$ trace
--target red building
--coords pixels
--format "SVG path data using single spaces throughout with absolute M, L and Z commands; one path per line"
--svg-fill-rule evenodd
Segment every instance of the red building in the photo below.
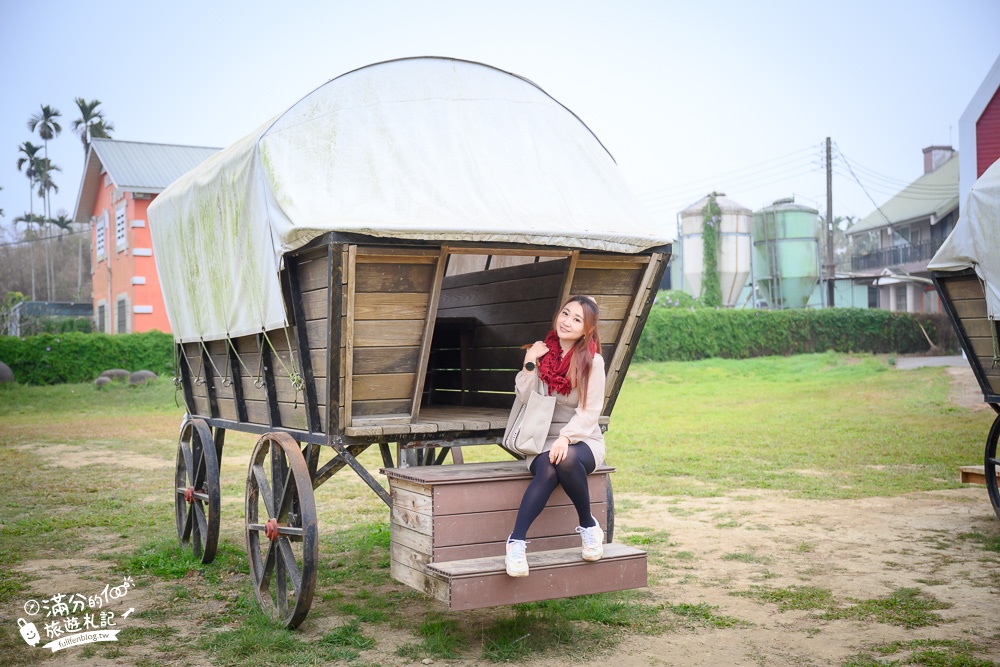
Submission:
M 959 120 L 959 136 L 961 152 L 960 165 L 960 201 L 964 204 L 969 191 L 976 179 L 984 173 L 986 169 L 1000 158 L 1000 57 L 992 67 Z
M 146 213 L 149 203 L 172 182 L 220 150 L 213 148 L 94 139 L 89 149 L 74 216 L 74 222 L 90 222 L 91 228 L 92 303 L 96 331 L 111 333 L 135 333 L 155 330 L 170 332 L 154 258 Z

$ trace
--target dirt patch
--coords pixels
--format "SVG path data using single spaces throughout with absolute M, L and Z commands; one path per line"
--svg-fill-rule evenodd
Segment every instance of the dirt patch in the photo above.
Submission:
M 983 401 L 983 393 L 976 379 L 971 367 L 947 367 L 945 372 L 951 377 L 950 400 L 957 405 L 975 411 L 979 411 L 989 409 L 989 405 Z
M 669 534 L 668 546 L 650 547 L 654 598 L 667 605 L 705 603 L 717 607 L 714 613 L 742 619 L 747 626 L 724 629 L 690 628 L 653 637 L 635 638 L 613 661 L 623 667 L 664 664 L 705 665 L 838 665 L 873 644 L 918 638 L 967 639 L 984 648 L 981 656 L 1000 660 L 1000 645 L 991 621 L 1000 602 L 1000 554 L 984 550 L 983 541 L 972 536 L 997 536 L 1000 531 L 983 487 L 913 494 L 902 497 L 828 501 L 791 499 L 780 493 L 752 492 L 755 497 L 670 500 L 657 497 L 631 497 L 643 506 L 620 516 L 621 536 L 637 529 L 652 528 Z M 835 598 L 847 602 L 884 596 L 899 588 L 916 588 L 951 606 L 938 612 L 946 622 L 916 631 L 882 623 L 824 619 L 809 611 L 779 611 L 776 604 L 763 604 L 731 594 L 757 586 L 778 589 L 808 586 L 829 589 Z
M 61 444 L 38 444 L 23 445 L 16 447 L 20 451 L 40 455 L 48 467 L 79 468 L 91 465 L 108 465 L 121 466 L 139 470 L 154 470 L 174 467 L 174 463 L 160 458 L 133 453 L 95 448 Z

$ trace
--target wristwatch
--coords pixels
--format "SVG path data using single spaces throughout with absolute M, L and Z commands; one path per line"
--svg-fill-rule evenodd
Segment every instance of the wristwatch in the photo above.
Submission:
M 529 361 L 524 364 L 524 369 L 530 372 L 534 370 L 536 366 L 536 365 L 533 361 Z

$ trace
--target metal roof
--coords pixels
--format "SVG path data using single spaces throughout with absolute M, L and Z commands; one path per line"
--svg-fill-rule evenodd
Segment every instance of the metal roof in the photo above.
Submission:
M 92 140 L 78 196 L 74 222 L 89 222 L 101 183 L 100 175 L 106 171 L 117 190 L 137 193 L 157 194 L 175 180 L 218 152 L 220 148 L 124 141 L 97 138 Z
M 934 217 L 935 221 L 939 220 L 959 206 L 959 160 L 957 153 L 937 169 L 918 178 L 847 231 L 848 236 L 890 226 Z

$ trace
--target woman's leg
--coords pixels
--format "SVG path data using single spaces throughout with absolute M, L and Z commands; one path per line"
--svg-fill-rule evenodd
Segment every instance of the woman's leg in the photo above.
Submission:
M 514 540 L 526 540 L 526 533 L 530 526 L 542 511 L 559 482 L 556 466 L 551 463 L 547 453 L 543 453 L 535 458 L 529 469 L 533 473 L 533 478 L 526 489 L 519 508 L 515 523 L 514 529 L 509 539 Z
M 591 513 L 588 479 L 588 475 L 597 467 L 592 451 L 589 446 L 583 443 L 575 443 L 570 446 L 566 458 L 554 467 L 559 482 L 573 503 L 578 513 L 579 525 L 586 528 L 596 525 Z

